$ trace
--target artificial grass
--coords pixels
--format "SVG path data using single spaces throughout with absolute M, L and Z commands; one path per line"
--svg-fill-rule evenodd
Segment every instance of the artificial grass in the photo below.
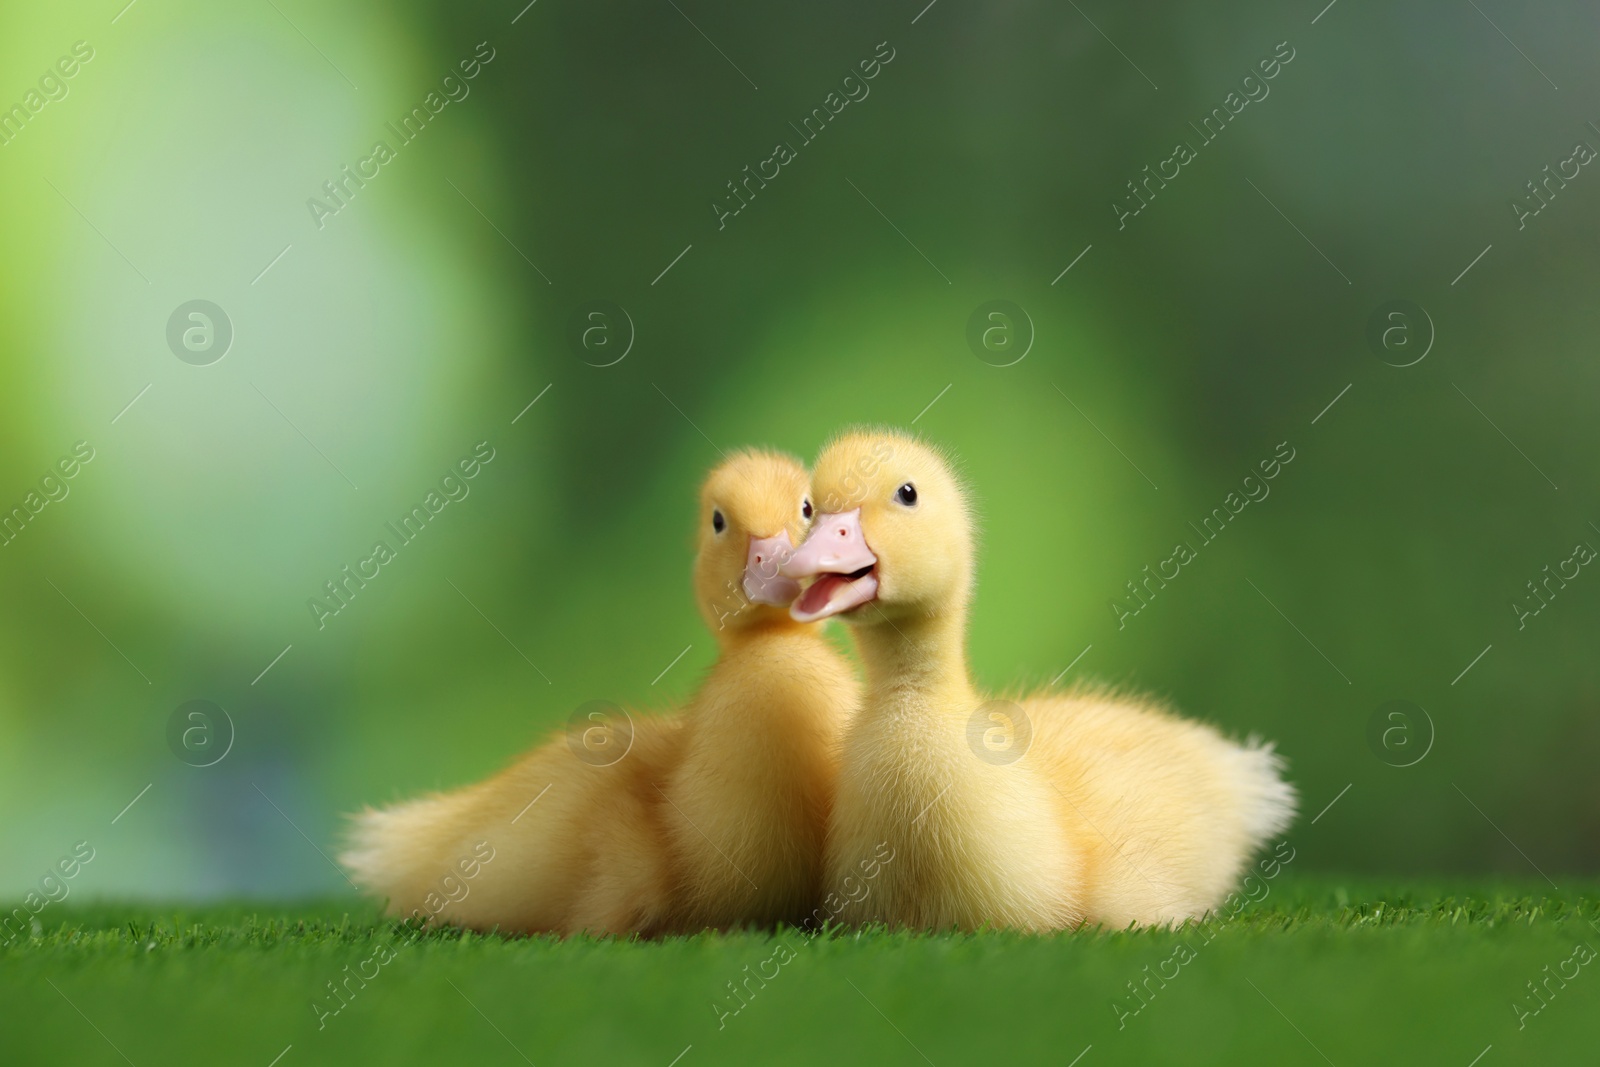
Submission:
M 1176 930 L 1090 931 L 1035 937 L 999 932 L 939 936 L 877 930 L 809 936 L 794 930 L 704 935 L 658 941 L 518 938 L 434 931 L 419 935 L 353 899 L 304 905 L 161 906 L 61 903 L 44 909 L 34 932 L 0 949 L 0 1064 L 248 1064 L 296 1067 L 306 1064 L 678 1064 L 1074 1064 L 1472 1064 L 1592 1062 L 1600 1035 L 1600 971 L 1577 945 L 1600 946 L 1600 885 L 1465 883 L 1397 886 L 1285 873 L 1266 898 L 1230 918 Z M 326 985 L 358 973 L 343 998 L 337 1001 Z

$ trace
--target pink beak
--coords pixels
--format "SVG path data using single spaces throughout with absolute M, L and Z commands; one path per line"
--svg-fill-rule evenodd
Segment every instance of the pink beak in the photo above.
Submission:
M 791 605 L 790 614 L 797 621 L 812 622 L 859 607 L 874 599 L 879 591 L 875 568 L 878 560 L 867 545 L 860 523 L 860 508 L 848 512 L 819 515 L 809 536 L 780 568 L 782 575 L 791 578 L 816 576 L 817 580 Z
M 788 606 L 800 593 L 799 583 L 779 573 L 781 566 L 793 554 L 794 549 L 787 530 L 773 537 L 763 538 L 750 537 L 747 555 L 747 561 L 742 582 L 744 593 L 752 602 L 776 606 Z

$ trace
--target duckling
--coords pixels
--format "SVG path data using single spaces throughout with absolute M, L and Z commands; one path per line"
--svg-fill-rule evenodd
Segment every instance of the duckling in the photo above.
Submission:
M 1207 725 L 1179 718 L 1148 700 L 1103 690 L 1032 694 L 995 702 L 973 688 L 965 657 L 966 616 L 973 586 L 974 520 L 966 493 L 943 455 L 915 438 L 894 432 L 853 431 L 832 440 L 816 463 L 813 487 L 822 510 L 807 540 L 780 568 L 784 576 L 815 579 L 791 607 L 791 617 L 808 623 L 841 614 L 851 625 L 867 676 L 862 708 L 847 729 L 827 848 L 827 886 L 838 885 L 870 864 L 877 869 L 865 892 L 841 903 L 841 921 L 971 930 L 985 925 L 1039 931 L 1082 925 L 1168 924 L 1200 916 L 1220 903 L 1263 843 L 1290 824 L 1297 799 L 1271 746 L 1233 743 Z
M 718 661 L 680 712 L 656 716 L 600 714 L 589 727 L 549 741 L 480 785 L 356 815 L 350 848 L 341 858 L 360 885 L 388 897 L 392 914 L 408 914 L 421 904 L 440 921 L 509 932 L 669 933 L 800 921 L 820 892 L 825 831 L 837 772 L 837 747 L 845 720 L 860 698 L 855 673 L 815 626 L 797 621 L 786 610 L 800 588 L 777 569 L 808 528 L 813 514 L 807 471 L 798 461 L 776 452 L 748 451 L 733 455 L 710 474 L 701 489 L 694 587 L 697 603 L 718 644 Z

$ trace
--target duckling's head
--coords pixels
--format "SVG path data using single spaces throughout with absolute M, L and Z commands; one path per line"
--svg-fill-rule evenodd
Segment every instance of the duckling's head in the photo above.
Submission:
M 862 623 L 963 610 L 970 593 L 974 526 L 963 488 L 943 454 L 913 436 L 893 431 L 855 430 L 846 432 L 824 447 L 811 478 L 819 512 L 806 541 L 783 565 L 780 573 L 791 578 L 816 577 L 816 581 L 792 604 L 791 617 L 806 623 L 849 611 Z M 875 603 L 879 611 L 858 613 L 868 603 Z
M 807 470 L 796 458 L 777 452 L 750 450 L 734 453 L 707 476 L 700 493 L 698 550 L 694 578 L 697 602 L 709 626 L 720 635 L 759 624 L 788 619 L 785 609 L 800 592 L 798 582 L 779 574 L 779 567 L 808 532 L 814 512 Z

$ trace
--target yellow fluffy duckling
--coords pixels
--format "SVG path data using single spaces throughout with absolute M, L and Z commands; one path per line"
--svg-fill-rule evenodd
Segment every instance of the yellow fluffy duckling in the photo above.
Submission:
M 787 577 L 816 577 L 790 610 L 795 619 L 810 622 L 843 613 L 852 627 L 868 675 L 863 705 L 846 734 L 828 845 L 826 885 L 843 884 L 887 842 L 893 856 L 843 909 L 842 922 L 879 921 L 918 928 L 997 926 L 1042 931 L 1080 924 L 1163 924 L 1199 916 L 1221 903 L 1259 847 L 1291 822 L 1296 799 L 1271 748 L 1233 743 L 1208 726 L 1176 717 L 1144 700 L 1096 691 L 1042 694 L 996 703 L 973 688 L 965 659 L 966 616 L 973 586 L 974 523 L 965 492 L 941 453 L 899 432 L 848 432 L 825 447 L 812 476 L 820 512 L 807 540 L 781 568 Z
M 358 815 L 344 861 L 361 887 L 388 897 L 391 913 L 509 932 L 667 933 L 802 920 L 820 892 L 826 825 L 836 778 L 837 745 L 846 716 L 859 700 L 854 673 L 814 626 L 796 622 L 785 610 L 800 588 L 776 568 L 804 535 L 812 515 L 807 472 L 798 461 L 778 453 L 749 451 L 734 455 L 709 475 L 701 491 L 694 585 L 697 601 L 719 644 L 719 659 L 680 714 L 656 717 L 601 715 L 534 750 L 497 776 L 474 786 Z

